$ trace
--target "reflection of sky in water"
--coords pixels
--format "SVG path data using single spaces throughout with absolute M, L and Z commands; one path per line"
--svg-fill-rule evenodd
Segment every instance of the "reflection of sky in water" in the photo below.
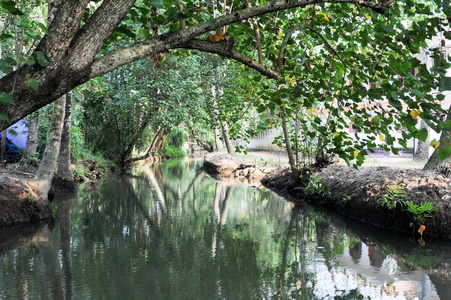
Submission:
M 373 252 L 366 244 L 359 242 L 360 250 L 358 262 L 350 249 L 337 257 L 337 262 L 341 265 L 338 267 L 334 267 L 330 270 L 322 257 L 318 257 L 314 264 L 310 265 L 308 271 L 315 274 L 314 291 L 315 296 L 319 299 L 334 299 L 335 296 L 344 296 L 356 289 L 366 299 L 439 299 L 435 288 L 426 273 L 421 270 L 418 270 L 407 273 L 401 273 L 397 261 L 389 255 L 380 262 L 381 266 L 380 268 L 374 266 L 374 257 L 372 257 Z
M 196 172 L 202 162 L 185 164 L 162 164 L 159 169 L 145 169 L 135 177 L 108 181 L 101 184 L 97 191 L 80 192 L 71 207 L 70 236 L 60 226 L 65 216 L 59 214 L 52 232 L 47 226 L 45 233 L 38 233 L 33 239 L 34 243 L 0 257 L 0 299 L 43 298 L 43 287 L 57 287 L 60 294 L 63 290 L 74 299 L 96 298 L 115 299 L 262 299 L 333 299 L 337 297 L 353 299 L 438 299 L 437 288 L 416 262 L 420 258 L 426 261 L 433 256 L 442 257 L 441 261 L 430 264 L 432 269 L 439 265 L 447 272 L 449 246 L 433 253 L 405 239 L 400 247 L 375 236 L 356 231 L 339 219 L 304 205 L 298 210 L 293 210 L 294 205 L 268 191 L 240 185 L 218 183 L 204 174 Z M 46 292 L 50 299 L 56 294 L 51 289 Z M 445 293 L 450 290 L 445 279 Z M 359 223 L 357 229 L 366 227 Z M 26 287 L 22 291 L 16 287 Z

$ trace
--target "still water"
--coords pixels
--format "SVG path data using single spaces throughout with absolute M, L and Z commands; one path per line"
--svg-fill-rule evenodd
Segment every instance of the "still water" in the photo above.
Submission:
M 16 227 L 0 230 L 0 298 L 5 299 L 451 299 L 451 282 L 449 275 L 451 264 L 451 247 L 445 243 L 436 243 L 395 235 L 318 210 L 304 204 L 297 206 L 267 190 L 233 183 L 219 183 L 201 172 L 202 160 L 187 159 L 183 161 L 169 161 L 154 168 L 144 167 L 132 176 L 108 178 L 94 187 L 87 184 L 81 187 L 76 197 L 54 200 L 55 223 L 31 227 Z

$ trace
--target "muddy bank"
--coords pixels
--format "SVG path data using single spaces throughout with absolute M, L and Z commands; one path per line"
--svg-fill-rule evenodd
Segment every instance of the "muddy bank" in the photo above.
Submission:
M 50 202 L 46 199 L 41 198 L 27 182 L 28 181 L 6 176 L 0 176 L 0 226 L 8 226 L 13 224 L 33 222 L 38 222 L 43 220 L 52 218 L 52 208 Z
M 451 179 L 441 173 L 416 169 L 411 170 L 386 167 L 364 167 L 359 170 L 350 167 L 339 165 L 333 165 L 316 172 L 312 176 L 310 184 L 306 185 L 299 179 L 294 179 L 288 166 L 277 168 L 269 168 L 263 167 L 253 168 L 251 164 L 245 160 L 228 155 L 211 154 L 205 158 L 204 166 L 207 172 L 216 174 L 216 178 L 226 178 L 248 183 L 260 180 L 262 185 L 298 202 L 307 202 L 339 213 L 350 218 L 379 227 L 403 233 L 420 238 L 451 240 Z M 408 211 L 409 205 L 417 205 L 419 209 L 426 201 L 431 203 L 436 209 L 428 214 L 426 210 L 423 214 L 420 209 L 415 213 Z
M 72 194 L 76 192 L 78 187 L 75 182 L 63 180 L 55 176 L 52 181 L 51 188 L 48 194 L 44 196 L 37 192 L 36 182 L 32 182 L 37 169 L 16 165 L 0 170 L 0 229 L 14 225 L 20 224 L 24 225 L 28 224 L 32 227 L 38 224 L 46 224 L 53 219 L 53 211 L 51 203 L 54 197 L 68 194 Z
M 436 172 L 417 170 L 398 169 L 386 167 L 367 167 L 356 170 L 346 166 L 332 165 L 314 174 L 308 187 L 299 180 L 293 179 L 288 168 L 279 169 L 272 172 L 261 181 L 263 185 L 298 201 L 305 201 L 340 213 L 354 219 L 383 228 L 413 235 L 419 238 L 442 239 L 451 240 L 451 193 L 450 178 Z M 409 201 L 420 206 L 422 202 L 428 201 L 438 208 L 429 217 L 407 211 Z M 390 194 L 395 188 L 398 192 Z M 420 228 L 425 230 L 420 235 Z

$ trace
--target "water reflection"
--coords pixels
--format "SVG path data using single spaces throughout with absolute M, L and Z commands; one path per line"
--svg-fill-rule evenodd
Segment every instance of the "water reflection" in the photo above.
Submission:
M 21 229 L 9 229 L 0 234 L 0 298 L 8 299 L 267 299 L 450 299 L 449 269 L 451 257 L 450 244 L 428 242 L 423 247 L 417 241 L 376 229 L 303 205 L 295 206 L 271 192 L 233 183 L 216 182 L 201 171 L 202 161 L 189 160 L 168 162 L 155 167 L 146 166 L 132 176 L 113 178 L 103 181 L 96 190 L 83 188 L 76 196 L 55 201 L 56 223 Z

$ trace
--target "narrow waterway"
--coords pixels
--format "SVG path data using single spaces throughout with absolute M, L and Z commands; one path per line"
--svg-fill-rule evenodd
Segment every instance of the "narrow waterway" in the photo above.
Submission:
M 201 171 L 202 160 L 187 159 L 163 163 L 154 168 L 145 166 L 133 176 L 105 178 L 96 186 L 88 184 L 82 185 L 77 195 L 54 201 L 55 223 L 38 226 L 0 229 L 0 299 L 451 299 L 451 244 L 411 239 L 386 232 L 315 209 L 307 205 L 296 206 L 272 192 L 235 183 L 219 183 Z

